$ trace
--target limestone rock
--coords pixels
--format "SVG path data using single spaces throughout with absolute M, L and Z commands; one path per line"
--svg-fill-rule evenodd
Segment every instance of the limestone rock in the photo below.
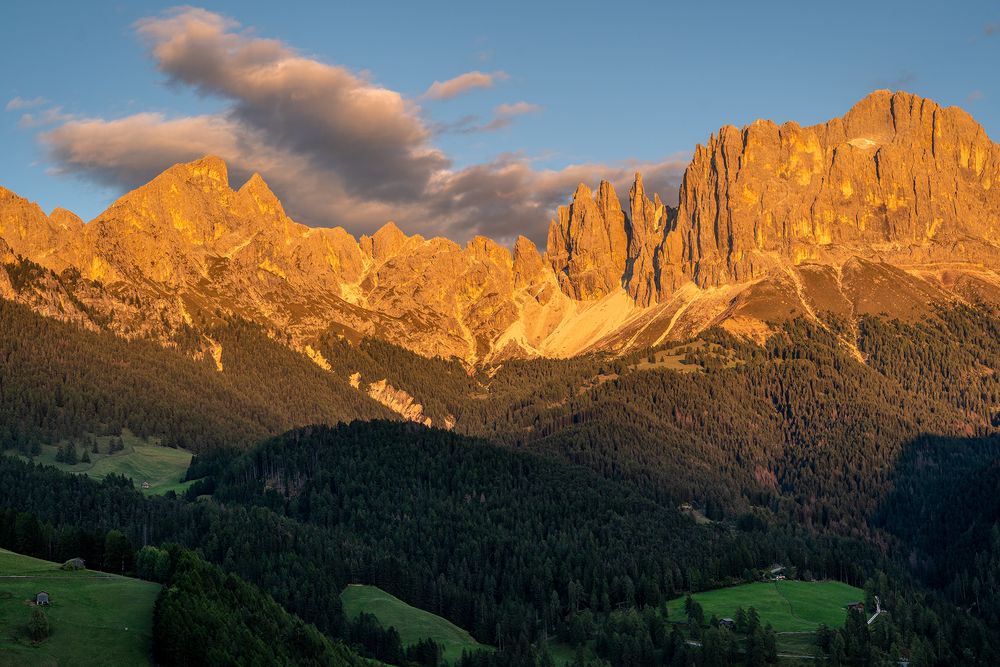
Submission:
M 282 204 L 261 176 L 255 172 L 239 190 L 238 194 L 244 199 L 251 209 L 255 209 L 258 214 L 275 219 L 282 220 L 286 218 Z
M 0 186 L 0 233 L 14 253 L 32 258 L 50 254 L 59 240 L 59 229 L 37 204 L 29 201 Z
M 656 300 L 659 288 L 659 279 L 656 261 L 656 252 L 668 230 L 668 211 L 657 194 L 652 201 L 646 196 L 641 174 L 636 173 L 633 187 L 630 191 L 630 210 L 628 260 L 623 280 L 629 293 L 638 304 L 648 306 Z
M 259 322 L 305 355 L 325 332 L 375 336 L 428 356 L 456 356 L 471 363 L 527 355 L 563 356 L 598 350 L 617 352 L 689 336 L 714 325 L 761 340 L 780 319 L 885 312 L 908 318 L 926 317 L 931 302 L 959 298 L 1000 302 L 1000 150 L 967 113 L 908 94 L 877 91 L 841 117 L 812 127 L 759 121 L 741 129 L 725 127 L 696 149 L 682 181 L 677 208 L 667 207 L 636 175 L 625 212 L 611 183 L 602 182 L 595 192 L 583 183 L 550 223 L 544 255 L 524 236 L 511 249 L 479 236 L 462 246 L 443 238 L 408 236 L 392 222 L 357 240 L 341 228 L 311 228 L 292 220 L 259 173 L 233 191 L 224 161 L 212 156 L 173 167 L 119 199 L 89 224 L 61 208 L 47 216 L 37 205 L 0 187 L 0 264 L 16 262 L 19 254 L 51 271 L 18 273 L 17 287 L 0 265 L 0 293 L 44 314 L 126 336 L 150 338 L 171 346 L 178 333 L 227 314 Z M 379 394 L 393 394 L 389 378 Z
M 57 207 L 50 213 L 49 217 L 51 221 L 58 229 L 62 233 L 75 234 L 80 232 L 84 224 L 83 220 L 76 214 L 64 208 Z
M 423 413 L 423 406 L 414 399 L 410 394 L 403 390 L 394 388 L 385 378 L 369 384 L 367 393 L 371 398 L 385 406 L 407 420 L 423 424 L 428 427 L 432 425 L 432 420 Z
M 993 248 L 1000 230 L 1000 150 L 968 114 L 957 108 L 943 108 L 929 100 L 901 92 L 878 91 L 863 99 L 843 117 L 813 127 L 759 121 L 741 130 L 726 126 L 704 146 L 699 146 L 682 182 L 676 232 L 683 256 L 676 257 L 677 244 L 663 251 L 664 263 L 673 264 L 702 287 L 758 279 L 780 261 L 840 263 L 854 255 L 891 262 L 940 261 L 955 257 L 960 246 L 965 258 L 996 266 L 999 257 Z
M 536 283 L 541 277 L 544 266 L 543 260 L 534 243 L 529 239 L 522 235 L 516 240 L 514 247 L 513 262 L 514 284 L 515 288 L 526 287 Z
M 16 256 L 12 249 L 5 239 L 0 238 L 0 264 L 9 264 L 16 261 Z
M 370 257 L 377 262 L 384 262 L 396 255 L 409 239 L 394 222 L 390 221 L 385 224 L 370 237 L 362 236 L 360 242 L 362 250 Z
M 629 242 L 624 214 L 612 185 L 606 181 L 602 181 L 596 194 L 592 194 L 589 188 L 581 182 L 569 207 L 559 207 L 558 217 L 550 223 L 548 239 L 547 260 L 556 274 L 560 288 L 566 294 L 578 300 L 594 300 L 609 294 L 621 287 L 629 250 Z

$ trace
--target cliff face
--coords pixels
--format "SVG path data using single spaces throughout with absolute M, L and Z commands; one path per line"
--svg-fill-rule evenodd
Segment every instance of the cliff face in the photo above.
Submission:
M 53 219 L 46 215 L 38 205 L 27 200 L 0 186 L 0 238 L 4 239 L 6 249 L 21 256 L 40 259 L 50 254 L 57 244 L 61 234 L 65 230 L 60 222 L 68 226 L 71 221 L 65 216 L 62 209 L 53 210 Z M 70 214 L 76 221 L 80 219 Z
M 594 192 L 583 183 L 551 222 L 544 254 L 523 236 L 510 250 L 480 236 L 461 246 L 445 239 L 408 236 L 393 223 L 357 240 L 341 228 L 310 228 L 292 221 L 259 174 L 233 190 L 223 161 L 211 157 L 174 167 L 120 199 L 88 225 L 61 208 L 47 216 L 38 206 L 0 188 L 0 292 L 48 314 L 128 336 L 152 337 L 169 345 L 175 333 L 228 313 L 261 322 L 302 350 L 331 329 L 350 335 L 374 335 L 426 355 L 458 356 L 473 362 L 515 355 L 567 356 L 589 350 L 625 350 L 685 336 L 720 323 L 746 335 L 765 336 L 770 323 L 797 316 L 817 318 L 830 311 L 849 318 L 869 311 L 921 317 L 932 302 L 960 298 L 999 302 L 1000 150 L 965 112 L 906 94 L 877 91 L 841 117 L 813 127 L 759 121 L 741 130 L 727 126 L 696 150 L 683 180 L 677 209 L 669 208 L 636 177 L 624 208 L 612 186 L 603 181 Z M 14 269 L 19 254 L 52 271 L 43 275 Z
M 699 145 L 681 186 L 677 228 L 682 256 L 678 264 L 682 272 L 702 287 L 744 281 L 765 275 L 777 261 L 838 263 L 855 254 L 892 263 L 969 260 L 995 267 L 1000 213 L 1000 149 L 968 114 L 957 108 L 943 108 L 931 101 L 905 93 L 877 92 L 864 99 L 843 117 L 812 127 L 758 121 L 742 130 L 726 126 L 703 147 Z M 662 262 L 676 261 L 667 244 L 661 247 Z
M 581 183 L 575 193 L 571 205 L 558 209 L 558 219 L 552 220 L 549 227 L 547 257 L 563 292 L 576 299 L 586 301 L 598 299 L 620 288 L 629 254 L 629 242 L 626 218 L 614 189 L 608 181 L 602 181 L 596 194 L 592 194 L 588 187 Z

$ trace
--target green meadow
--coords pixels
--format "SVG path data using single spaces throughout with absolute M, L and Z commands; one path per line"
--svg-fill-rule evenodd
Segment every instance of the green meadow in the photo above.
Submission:
M 697 593 L 691 595 L 702 606 L 706 620 L 714 616 L 719 618 L 734 617 L 739 606 L 746 610 L 752 607 L 756 609 L 763 624 L 770 623 L 777 632 L 814 632 L 821 623 L 833 628 L 842 627 L 847 617 L 846 604 L 864 599 L 864 591 L 838 581 L 824 581 L 812 582 L 785 580 L 771 582 L 758 582 Z M 668 616 L 671 621 L 686 620 L 684 608 L 685 597 L 672 600 L 668 604 Z
M 461 657 L 463 651 L 492 650 L 492 647 L 479 643 L 465 630 L 439 616 L 409 605 L 388 593 L 374 586 L 351 584 L 342 592 L 341 597 L 345 613 L 351 618 L 355 618 L 363 612 L 374 615 L 384 627 L 395 627 L 404 646 L 412 645 L 425 638 L 429 638 L 444 646 L 443 659 L 453 663 Z
M 149 665 L 152 641 L 153 606 L 160 589 L 158 584 L 89 570 L 63 571 L 58 564 L 21 555 L 0 549 L 0 667 L 29 665 L 46 666 L 69 665 L 76 666 Z M 28 637 L 26 628 L 34 597 L 40 590 L 50 593 L 50 605 L 43 607 L 50 624 L 50 636 L 36 644 Z
M 114 438 L 105 436 L 95 438 L 98 444 L 98 454 L 77 443 L 78 458 L 87 450 L 90 462 L 78 462 L 74 465 L 59 462 L 56 457 L 59 447 L 55 445 L 43 445 L 41 453 L 34 458 L 36 462 L 53 466 L 62 471 L 83 474 L 99 480 L 110 474 L 120 474 L 132 479 L 136 487 L 148 495 L 161 494 L 171 490 L 182 494 L 193 482 L 181 482 L 193 457 L 189 451 L 160 446 L 156 441 L 139 438 L 126 431 L 120 437 L 125 448 L 114 453 L 109 453 L 110 444 Z M 148 490 L 142 487 L 143 482 L 150 484 Z

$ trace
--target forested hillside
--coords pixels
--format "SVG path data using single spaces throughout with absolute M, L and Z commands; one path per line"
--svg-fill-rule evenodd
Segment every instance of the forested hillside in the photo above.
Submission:
M 552 454 L 614 477 L 625 476 L 672 501 L 695 501 L 713 518 L 737 515 L 756 505 L 814 529 L 859 534 L 871 532 L 867 521 L 891 486 L 897 459 L 909 443 L 923 434 L 966 436 L 991 432 L 1000 404 L 1000 320 L 990 311 L 965 307 L 943 311 L 920 326 L 876 317 L 863 317 L 856 332 L 834 317 L 825 329 L 800 320 L 787 324 L 762 347 L 716 331 L 702 337 L 715 351 L 694 344 L 667 346 L 669 351 L 683 350 L 695 373 L 640 366 L 654 351 L 617 359 L 581 358 L 564 361 L 515 362 L 502 367 L 491 380 L 488 399 L 467 401 L 457 427 L 514 446 Z M 856 335 L 857 351 L 844 344 Z
M 338 595 L 347 582 L 377 585 L 411 604 L 445 617 L 502 651 L 474 660 L 518 665 L 542 659 L 543 638 L 592 646 L 614 665 L 667 663 L 692 651 L 656 619 L 660 603 L 668 597 L 751 579 L 760 568 L 780 561 L 806 577 L 831 578 L 866 587 L 893 605 L 892 623 L 855 645 L 883 658 L 902 649 L 951 665 L 968 649 L 967 664 L 982 664 L 995 640 L 985 624 L 997 616 L 997 516 L 985 490 L 995 487 L 994 432 L 1000 400 L 1000 327 L 993 311 L 965 306 L 940 310 L 920 325 L 869 315 L 852 324 L 839 318 L 787 322 L 762 345 L 714 329 L 695 339 L 616 358 L 594 355 L 564 360 L 517 360 L 473 370 L 457 360 L 427 359 L 375 339 L 345 337 L 332 331 L 315 346 L 328 369 L 274 341 L 278 334 L 238 320 L 215 322 L 207 335 L 222 348 L 220 360 L 191 358 L 202 339 L 194 330 L 172 348 L 90 332 L 37 316 L 21 306 L 0 301 L 0 393 L 4 444 L 30 456 L 36 445 L 128 429 L 197 451 L 187 478 L 196 481 L 186 497 L 144 498 L 118 476 L 96 483 L 0 457 L 0 545 L 56 560 L 77 556 L 103 563 L 109 531 L 120 530 L 131 548 L 177 542 L 266 592 L 287 610 L 375 658 L 393 641 L 344 618 Z M 355 372 L 368 381 L 385 379 L 418 399 L 435 424 L 454 416 L 456 433 L 382 421 L 302 428 L 254 445 L 295 425 L 394 416 L 348 382 Z M 947 558 L 955 567 L 944 577 L 940 565 Z
M 337 642 L 333 642 L 310 625 L 290 614 L 255 587 L 203 560 L 192 552 L 171 546 L 167 549 L 145 547 L 139 558 L 156 564 L 155 570 L 148 568 L 143 574 L 162 581 L 164 586 L 154 608 L 154 649 L 156 664 L 181 666 L 246 664 L 305 665 L 333 667 L 350 667 L 370 664 Z
M 438 430 L 388 421 L 294 431 L 246 453 L 209 457 L 197 471 L 208 476 L 184 498 L 146 498 L 116 478 L 98 483 L 7 458 L 0 460 L 0 506 L 8 508 L 0 519 L 0 544 L 55 559 L 81 554 L 108 567 L 138 567 L 143 555 L 132 556 L 141 545 L 174 542 L 200 550 L 206 558 L 269 593 L 276 601 L 332 638 L 340 638 L 377 658 L 371 627 L 349 623 L 340 608 L 339 591 L 349 582 L 374 584 L 467 628 L 481 641 L 501 647 L 496 656 L 471 658 L 470 664 L 531 664 L 544 658 L 536 643 L 549 636 L 571 644 L 592 641 L 599 655 L 615 665 L 668 664 L 678 655 L 698 655 L 665 626 L 660 607 L 669 597 L 754 578 L 754 572 L 774 562 L 787 563 L 805 577 L 828 577 L 865 585 L 893 606 L 892 623 L 849 639 L 875 657 L 908 647 L 944 664 L 991 664 L 992 630 L 939 597 L 923 594 L 894 561 L 862 541 L 818 535 L 793 524 L 759 519 L 700 525 L 672 508 L 663 507 L 628 479 L 608 480 L 575 466 L 508 450 Z M 212 498 L 195 498 L 214 487 Z
M 908 560 L 919 575 L 932 586 L 943 589 L 955 603 L 973 610 L 994 626 L 1000 619 L 1000 440 L 997 436 L 965 439 L 925 436 L 915 441 L 904 451 L 893 474 L 892 490 L 876 515 L 877 522 L 899 540 L 892 546 L 901 550 L 900 557 Z
M 0 449 L 16 449 L 30 455 L 40 444 L 80 438 L 85 434 L 119 435 L 124 427 L 139 435 L 161 437 L 166 444 L 198 452 L 224 446 L 247 447 L 261 439 L 299 425 L 318 422 L 334 423 L 359 418 L 391 417 L 392 413 L 302 356 L 271 340 L 259 327 L 237 320 L 211 328 L 211 336 L 221 347 L 221 372 L 212 359 L 195 360 L 183 352 L 187 341 L 181 340 L 176 350 L 143 340 L 126 340 L 108 333 L 97 333 L 37 315 L 25 307 L 0 298 Z

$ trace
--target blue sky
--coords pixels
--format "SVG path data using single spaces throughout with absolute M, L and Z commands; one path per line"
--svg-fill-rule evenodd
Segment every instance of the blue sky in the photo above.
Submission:
M 843 114 L 856 101 L 876 88 L 902 89 L 969 110 L 995 140 L 1000 134 L 1000 1 L 938 2 L 744 3 L 633 3 L 623 8 L 607 3 L 508 2 L 398 3 L 207 2 L 190 11 L 154 2 L 55 3 L 39 0 L 0 8 L 0 60 L 7 65 L 0 80 L 0 184 L 50 209 L 64 205 L 89 220 L 124 190 L 203 147 L 227 154 L 234 187 L 252 171 L 261 171 L 295 217 L 311 225 L 343 225 L 354 233 L 372 231 L 383 219 L 396 218 L 404 229 L 458 236 L 475 231 L 502 238 L 544 227 L 549 208 L 570 195 L 575 181 L 608 177 L 621 188 L 634 167 L 648 169 L 668 202 L 687 154 L 722 124 L 744 125 L 759 117 L 810 124 Z M 150 52 L 177 44 L 177 34 L 210 24 L 221 49 L 276 48 L 275 67 L 296 58 L 304 73 L 323 66 L 329 71 L 283 83 L 279 91 L 251 90 L 244 60 L 211 70 L 197 59 L 217 51 Z M 342 136 L 359 109 L 340 109 L 341 96 L 316 89 L 348 76 L 348 95 L 386 90 L 388 133 L 366 125 L 375 147 Z M 427 96 L 429 86 L 471 72 L 479 72 L 493 82 L 445 100 Z M 282 116 L 288 107 L 274 96 L 302 99 L 318 107 L 308 116 Z M 218 81 L 238 67 L 247 80 L 239 86 Z M 370 187 L 364 180 L 380 180 L 385 172 L 385 187 Z M 145 32 L 136 23 L 153 16 Z M 349 122 L 326 122 L 342 113 Z M 176 147 L 163 144 L 180 133 Z

